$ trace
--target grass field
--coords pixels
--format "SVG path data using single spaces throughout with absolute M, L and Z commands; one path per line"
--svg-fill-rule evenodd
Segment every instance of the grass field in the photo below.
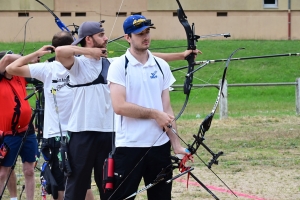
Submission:
M 237 195 L 239 199 L 256 199 L 265 200 L 300 199 L 300 153 L 299 149 L 300 143 L 300 123 L 295 111 L 295 86 L 274 86 L 270 87 L 236 87 L 228 89 L 229 118 L 225 120 L 218 120 L 218 110 L 209 131 L 206 133 L 205 142 L 214 152 L 223 151 L 224 155 L 219 158 L 219 165 L 211 167 L 220 177 Z M 278 58 L 257 59 L 242 61 L 232 61 L 229 66 L 226 80 L 230 83 L 260 83 L 293 82 L 299 77 L 299 57 L 276 57 Z M 238 52 L 234 57 L 256 56 L 273 54 L 294 53 L 299 52 L 298 41 L 236 41 L 228 39 L 222 40 L 204 40 L 198 42 L 198 48 L 202 50 L 203 54 L 198 56 L 196 60 L 201 60 L 227 58 L 231 52 L 240 47 L 244 47 L 247 49 Z M 210 113 L 216 99 L 218 90 L 214 88 L 201 88 L 192 90 L 187 108 L 178 122 L 178 131 L 184 140 L 190 144 L 193 140 L 193 134 L 197 133 L 200 124 L 206 115 Z M 195 169 L 193 173 L 221 199 L 236 199 L 232 194 L 228 193 L 227 189 L 205 166 L 199 159 L 195 158 Z M 186 189 L 186 175 L 173 183 L 173 199 L 213 199 L 204 189 L 196 185 L 194 180 L 190 177 L 189 189 Z M 200 84 L 209 83 L 216 84 L 221 79 L 225 63 L 215 63 L 207 66 L 195 73 L 194 83 Z M 179 112 L 183 104 L 185 97 L 182 91 L 171 92 L 171 99 L 175 114 Z M 186 45 L 185 41 L 152 41 L 152 48 L 157 48 Z M 115 43 L 109 46 L 110 57 L 120 56 L 124 51 L 126 43 L 121 41 L 122 46 Z M 18 53 L 22 48 L 22 43 L 6 44 L 0 43 L 0 51 L 8 48 Z M 27 43 L 24 52 L 28 53 L 50 42 L 46 43 Z M 175 84 L 183 84 L 186 70 L 173 73 L 177 80 Z M 206 163 L 212 158 L 201 146 L 198 150 L 198 154 Z M 178 61 L 170 63 L 172 69 L 187 65 L 186 61 Z M 175 52 L 182 51 L 186 48 L 158 49 L 164 52 Z M 136 199 L 146 199 L 145 192 Z M 37 199 L 39 199 L 39 185 L 37 180 Z M 24 181 L 20 178 L 19 185 L 23 185 Z M 36 100 L 32 98 L 32 103 Z M 96 189 L 93 185 L 96 194 Z
M 265 115 L 279 115 L 284 114 L 291 115 L 295 114 L 295 86 L 287 86 L 273 87 L 238 87 L 229 88 L 228 93 L 228 97 L 229 117 L 235 117 Z M 294 82 L 299 75 L 298 65 L 299 57 L 277 57 L 273 58 L 255 59 L 239 61 L 232 61 L 229 65 L 226 78 L 229 84 L 242 83 L 264 83 L 287 82 Z M 226 39 L 222 40 L 204 40 L 198 42 L 198 48 L 204 53 L 198 56 L 196 60 L 201 60 L 227 58 L 234 50 L 241 47 L 247 48 L 238 52 L 234 57 L 254 56 L 275 54 L 294 53 L 298 52 L 298 41 L 240 41 Z M 213 88 L 201 88 L 199 89 L 192 89 L 188 107 L 188 111 L 183 114 L 183 118 L 191 119 L 198 114 L 202 116 L 209 112 L 217 95 L 218 90 Z M 207 83 L 216 84 L 221 79 L 225 63 L 210 64 L 194 74 L 194 84 L 203 84 Z M 154 49 L 159 48 L 182 46 L 187 44 L 182 40 L 177 41 L 152 41 L 152 45 L 153 51 L 170 52 L 180 52 L 185 50 L 185 47 L 178 48 Z M 123 40 L 119 42 L 109 44 L 108 48 L 109 52 L 109 57 L 114 57 L 123 54 L 127 45 Z M 172 102 L 176 114 L 178 112 L 183 103 L 185 97 L 181 91 L 171 93 Z M 17 53 L 21 51 L 23 43 L 16 43 L 10 44 L 4 43 L 0 43 L 0 51 L 6 49 L 10 49 Z M 38 43 L 26 43 L 24 52 L 27 54 L 51 42 L 40 42 Z M 177 80 L 175 84 L 183 84 L 186 70 L 181 70 L 173 73 Z M 169 62 L 172 69 L 187 65 L 186 61 Z M 47 58 L 47 57 L 41 59 L 43 60 Z

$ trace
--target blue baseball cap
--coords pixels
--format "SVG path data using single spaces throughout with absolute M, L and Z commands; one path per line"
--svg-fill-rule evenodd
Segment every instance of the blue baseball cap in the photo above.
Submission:
M 155 28 L 152 23 L 151 25 L 151 21 L 150 19 L 146 19 L 144 16 L 140 15 L 132 15 L 128 17 L 127 17 L 124 22 L 123 25 L 123 29 L 125 34 L 131 34 L 129 33 L 137 34 L 141 32 L 147 28 L 152 28 L 156 29 Z

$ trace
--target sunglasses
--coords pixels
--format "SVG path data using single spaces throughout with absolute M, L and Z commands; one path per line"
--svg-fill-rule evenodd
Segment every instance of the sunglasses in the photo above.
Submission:
M 153 26 L 153 24 L 152 24 L 150 19 L 137 19 L 139 20 L 135 20 L 134 19 L 133 24 L 135 27 L 148 26 Z

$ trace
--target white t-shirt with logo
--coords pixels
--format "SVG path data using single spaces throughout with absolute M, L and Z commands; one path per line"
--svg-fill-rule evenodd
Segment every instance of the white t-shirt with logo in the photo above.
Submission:
M 60 136 L 59 123 L 60 121 L 63 137 L 67 131 L 67 126 L 71 111 L 72 107 L 73 95 L 73 91 L 67 87 L 69 80 L 69 74 L 65 67 L 59 62 L 55 61 L 53 62 L 48 62 L 33 64 L 29 64 L 29 68 L 31 77 L 39 80 L 43 82 L 45 100 L 44 117 L 44 124 L 43 137 L 48 138 Z M 55 108 L 54 97 L 52 93 L 52 88 L 56 90 L 56 99 L 58 108 L 59 116 L 59 121 Z
M 151 108 L 163 111 L 163 106 L 161 97 L 162 91 L 169 88 L 175 81 L 175 79 L 170 70 L 168 63 L 161 59 L 153 56 L 150 51 L 148 51 L 149 57 L 147 62 L 143 65 L 134 58 L 128 50 L 127 50 L 126 54 L 114 60 L 109 69 L 107 78 L 109 81 L 126 87 L 126 101 L 132 103 L 148 108 Z M 163 131 L 154 119 L 142 119 L 132 118 L 124 116 L 116 115 L 116 147 L 142 147 L 159 146 L 169 141 L 169 137 Z M 128 59 L 128 65 L 125 73 L 125 55 Z M 160 64 L 161 70 L 158 68 L 156 61 Z
M 98 84 L 94 85 L 80 87 L 75 87 L 71 89 L 74 91 L 73 105 L 71 114 L 68 125 L 68 130 L 73 132 L 90 131 L 109 132 L 113 131 L 113 118 L 114 114 L 111 102 L 110 93 L 109 89 L 108 84 Z M 88 83 L 94 81 L 98 77 L 102 70 L 102 59 L 98 60 L 92 58 L 88 58 L 84 56 L 76 57 L 74 63 L 72 67 L 69 71 L 70 75 L 70 84 L 75 85 Z M 108 60 L 112 62 L 113 58 Z

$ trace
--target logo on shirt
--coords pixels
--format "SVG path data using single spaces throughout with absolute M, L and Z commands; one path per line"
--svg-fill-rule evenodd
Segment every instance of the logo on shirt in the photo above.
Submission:
M 157 72 L 158 71 L 154 71 L 153 74 L 152 72 L 150 78 L 153 79 L 157 78 L 157 74 L 156 76 Z
M 64 78 L 57 78 L 56 80 L 52 80 L 52 83 L 58 83 L 56 87 L 56 91 L 59 91 L 60 90 L 69 83 L 69 75 L 68 75 Z M 58 84 L 61 83 L 63 84 Z

